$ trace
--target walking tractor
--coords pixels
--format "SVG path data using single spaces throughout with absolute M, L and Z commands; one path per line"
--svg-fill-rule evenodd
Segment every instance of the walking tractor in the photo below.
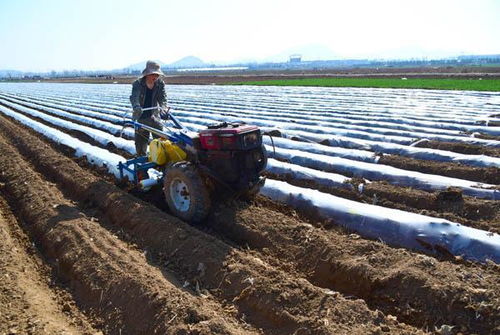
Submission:
M 166 201 L 171 212 L 183 220 L 194 222 L 202 221 L 210 212 L 212 203 L 221 197 L 240 198 L 248 198 L 257 194 L 265 182 L 265 177 L 261 176 L 267 164 L 267 153 L 262 141 L 262 134 L 258 127 L 241 123 L 230 123 L 224 122 L 211 125 L 197 133 L 188 131 L 170 112 L 161 110 L 163 115 L 167 115 L 166 120 L 162 120 L 163 130 L 159 130 L 136 121 L 124 120 L 124 128 L 128 126 L 149 131 L 158 137 L 150 142 L 148 155 L 120 162 L 118 167 L 122 179 L 127 175 L 132 176 L 133 182 L 141 188 L 148 189 L 154 184 L 163 183 L 163 189 Z

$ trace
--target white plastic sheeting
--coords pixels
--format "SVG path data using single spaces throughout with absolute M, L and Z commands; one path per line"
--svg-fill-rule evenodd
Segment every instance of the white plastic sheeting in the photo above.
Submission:
M 180 120 L 189 120 L 193 121 L 197 119 L 197 123 L 206 124 L 219 122 L 223 120 L 229 122 L 243 122 L 266 128 L 277 129 L 286 134 L 302 134 L 304 133 L 311 134 L 311 137 L 319 138 L 318 142 L 336 135 L 348 136 L 349 137 L 373 140 L 403 144 L 409 144 L 418 138 L 411 138 L 399 135 L 384 135 L 370 132 L 369 129 L 361 130 L 345 128 L 310 126 L 302 126 L 295 123 L 290 123 L 271 120 L 264 120 L 256 118 L 238 116 L 238 117 L 227 115 L 214 115 L 207 113 L 202 116 L 196 117 L 192 116 L 188 113 L 183 115 L 182 110 L 177 110 L 177 115 Z
M 358 149 L 351 149 L 340 147 L 334 147 L 321 145 L 317 143 L 305 142 L 298 141 L 277 137 L 271 137 L 267 135 L 263 135 L 263 141 L 269 148 L 278 147 L 276 148 L 298 150 L 320 155 L 339 157 L 360 161 L 375 163 L 379 160 L 379 156 L 374 152 Z
M 363 237 L 380 240 L 390 245 L 423 251 L 436 253 L 443 249 L 454 255 L 462 256 L 466 259 L 484 262 L 488 259 L 500 264 L 500 235 L 468 227 L 442 219 L 357 202 L 326 194 L 315 190 L 296 187 L 284 182 L 273 180 L 268 180 L 261 190 L 262 194 L 280 202 L 284 202 L 293 207 L 316 213 L 325 219 L 359 233 Z
M 409 145 L 422 138 L 415 138 L 400 136 L 391 136 L 375 135 L 371 136 L 367 135 L 359 136 L 355 136 L 347 132 L 337 132 L 330 134 L 322 134 L 299 130 L 294 130 L 288 129 L 281 131 L 281 128 L 273 128 L 274 129 L 280 130 L 283 136 L 283 137 L 290 138 L 295 136 L 304 138 L 319 143 L 335 143 L 339 138 L 356 139 L 371 141 L 376 141 L 382 143 L 393 143 L 403 145 Z M 490 147 L 500 148 L 500 141 L 483 139 L 471 137 L 457 137 L 447 140 L 454 142 L 462 142 L 477 145 L 482 145 Z
M 267 119 L 278 118 L 279 123 L 297 127 L 303 122 L 307 125 L 316 122 L 321 125 L 332 124 L 333 127 L 353 124 L 365 126 L 368 132 L 375 132 L 382 126 L 392 130 L 399 129 L 405 137 L 412 127 L 420 127 L 412 130 L 424 132 L 434 130 L 451 134 L 458 134 L 462 131 L 473 132 L 478 131 L 486 133 L 497 132 L 500 127 L 477 126 L 476 122 L 493 113 L 498 104 L 500 94 L 491 92 L 469 92 L 418 90 L 374 89 L 315 88 L 253 87 L 238 87 L 182 86 L 169 86 L 169 100 L 174 108 L 178 106 L 191 110 L 192 116 L 208 117 L 208 114 L 220 113 L 218 117 L 249 117 Z M 8 84 L 1 89 L 13 93 L 28 92 L 68 103 L 72 101 L 80 101 L 87 105 L 99 106 L 106 113 L 117 113 L 115 109 L 129 108 L 127 101 L 130 90 L 129 85 L 34 84 Z M 500 142 L 462 136 L 456 136 L 462 140 L 483 145 L 499 146 Z M 332 135 L 310 137 L 320 141 L 333 141 Z M 416 134 L 420 139 L 424 134 Z
M 360 161 L 377 163 L 379 158 L 375 153 L 393 154 L 417 159 L 459 163 L 472 166 L 483 167 L 500 167 L 500 158 L 483 155 L 468 155 L 442 150 L 401 145 L 393 143 L 385 143 L 358 139 L 351 145 L 358 149 L 350 149 L 340 146 L 327 146 L 309 142 L 307 143 L 283 138 L 275 137 L 271 140 L 268 136 L 264 136 L 264 142 L 270 146 L 274 142 L 275 146 L 288 149 L 293 149 L 331 156 L 336 156 Z M 359 148 L 365 148 L 369 150 L 363 150 Z M 345 142 L 349 139 L 343 138 Z M 338 142 L 343 141 L 340 138 Z
M 428 174 L 400 169 L 385 165 L 369 163 L 351 160 L 339 157 L 332 157 L 305 152 L 297 150 L 276 148 L 274 152 L 272 147 L 266 146 L 268 152 L 270 157 L 276 158 L 287 161 L 294 164 L 322 170 L 328 172 L 333 172 L 351 174 L 357 177 L 362 177 L 371 180 L 386 180 L 392 184 L 433 191 L 446 189 L 451 186 L 460 187 L 465 194 L 472 196 L 488 199 L 500 200 L 500 190 L 490 189 L 486 189 L 495 187 L 495 185 L 487 184 L 448 177 Z
M 257 113 L 254 111 L 246 111 L 238 113 L 234 111 L 227 113 L 221 112 L 212 108 L 208 109 L 209 114 L 207 116 L 207 109 L 202 107 L 196 107 L 183 105 L 175 109 L 186 111 L 186 116 L 202 116 L 211 118 L 217 120 L 231 116 L 238 118 L 243 117 L 259 121 L 266 120 L 270 125 L 277 121 L 281 124 L 292 124 L 284 129 L 297 130 L 307 130 L 314 133 L 323 134 L 333 133 L 336 134 L 341 134 L 342 130 L 347 133 L 349 130 L 356 137 L 363 138 L 358 131 L 364 132 L 368 131 L 371 135 L 401 136 L 403 134 L 414 139 L 425 138 L 444 141 L 450 141 L 479 142 L 483 140 L 471 139 L 471 133 L 481 131 L 489 135 L 500 136 L 500 127 L 486 127 L 482 126 L 478 127 L 467 126 L 468 133 L 458 130 L 451 130 L 439 128 L 431 128 L 432 124 L 426 127 L 418 126 L 411 126 L 399 124 L 391 125 L 390 123 L 376 120 L 353 120 L 336 116 L 318 117 L 313 121 L 299 117 L 290 115 L 285 117 L 268 113 Z M 250 124 L 258 121 L 246 121 Z M 229 111 L 229 107 L 224 109 Z
M 360 139 L 353 143 L 344 143 L 345 146 L 349 146 L 358 147 L 362 145 L 374 152 L 399 155 L 418 159 L 460 163 L 473 166 L 484 167 L 500 167 L 500 158 L 481 155 L 467 155 L 448 151 L 425 148 L 421 148 L 394 143 L 380 142 Z M 86 101 L 79 104 L 62 99 L 56 104 L 54 99 L 48 100 L 44 98 L 29 98 L 24 95 L 20 96 L 8 95 L 11 99 L 23 101 L 23 104 L 31 107 L 40 109 L 85 123 L 94 125 L 100 129 L 104 129 L 116 134 L 118 127 L 114 129 L 106 124 L 100 124 L 90 119 L 80 118 L 70 113 L 61 113 L 61 109 L 88 116 L 117 123 L 121 122 L 123 113 L 129 108 L 121 107 L 114 107 L 118 109 L 111 109 L 93 104 L 89 105 Z M 370 162 L 376 162 L 377 158 L 374 153 L 362 152 L 337 146 L 329 148 L 322 145 L 317 145 L 301 143 L 282 138 L 277 139 L 273 139 L 278 147 L 303 150 L 315 153 L 319 153 Z M 181 119 L 188 122 L 192 128 L 195 122 L 209 124 L 214 121 L 199 118 L 194 115 L 190 117 L 182 116 L 191 114 L 181 111 L 175 111 L 176 115 L 181 115 Z M 131 129 L 126 129 L 125 134 L 130 137 L 134 135 Z M 28 101 L 40 102 L 47 106 L 40 106 Z M 80 108 L 70 108 L 75 105 L 80 106 Z M 350 141 L 347 138 L 343 137 L 344 142 Z M 266 137 L 267 144 L 270 144 L 270 140 Z M 45 107 L 50 105 L 52 108 Z
M 83 115 L 108 121 L 115 123 L 118 123 L 122 121 L 122 117 L 124 113 L 119 112 L 115 111 L 116 114 L 111 114 L 109 110 L 105 110 L 99 109 L 95 107 L 91 107 L 81 108 L 72 106 L 71 104 L 67 102 L 55 103 L 35 98 L 36 99 L 21 96 L 17 96 L 11 95 L 0 94 L 0 97 L 11 100 L 11 101 L 24 104 L 31 107 L 43 109 L 48 111 L 53 110 L 63 110 L 71 112 L 76 114 Z M 98 111 L 94 111 L 95 108 Z
M 457 125 L 477 126 L 477 121 L 493 114 L 498 114 L 500 96 L 499 92 L 488 92 L 400 89 L 354 88 L 294 87 L 210 86 L 206 85 L 172 85 L 168 87 L 169 99 L 173 104 L 197 105 L 206 109 L 221 107 L 230 107 L 236 114 L 245 109 L 256 111 L 268 111 L 274 114 L 298 114 L 310 119 L 316 115 L 327 116 L 339 115 L 346 118 L 373 120 L 377 118 L 395 123 L 408 124 L 425 121 L 434 128 L 446 128 Z M 24 83 L 9 83 L 1 87 L 2 91 L 17 93 L 22 92 L 62 98 L 71 97 L 93 102 L 106 101 L 118 105 L 128 106 L 128 97 L 130 93 L 130 85 L 103 84 L 95 85 L 82 84 Z
M 283 118 L 273 115 L 269 116 L 261 115 L 263 113 L 257 113 L 249 111 L 244 111 L 247 118 L 243 118 L 241 113 L 236 117 L 234 113 L 218 114 L 211 110 L 201 110 L 191 107 L 185 108 L 188 112 L 179 111 L 179 115 L 183 115 L 207 118 L 214 120 L 220 120 L 223 118 L 227 119 L 235 116 L 235 120 L 244 120 L 251 123 L 257 123 L 261 121 L 267 120 L 267 124 L 274 125 L 278 123 L 278 127 L 284 127 L 285 129 L 302 131 L 307 130 L 311 132 L 322 134 L 331 133 L 333 128 L 335 134 L 340 133 L 347 135 L 369 139 L 374 138 L 381 140 L 386 139 L 392 142 L 403 143 L 410 141 L 401 139 L 398 135 L 404 132 L 407 137 L 411 136 L 415 139 L 427 136 L 432 139 L 453 140 L 453 138 L 443 137 L 439 134 L 432 134 L 432 128 L 423 128 L 420 130 L 426 130 L 429 134 L 416 132 L 401 131 L 401 125 L 397 125 L 396 129 L 380 128 L 382 122 L 378 121 L 363 122 L 360 126 L 352 123 L 362 122 L 358 120 L 351 120 L 333 117 L 335 116 L 326 117 L 315 122 L 310 121 L 288 124 L 291 122 L 290 117 Z M 449 131 L 447 132 L 461 138 L 462 141 L 471 141 L 463 136 L 459 131 Z M 103 107 L 101 109 L 112 113 L 116 113 L 116 111 Z M 333 122 L 328 120 L 337 120 L 349 123 L 345 125 L 341 122 Z M 388 136 L 382 137 L 379 135 L 391 135 L 394 137 Z M 90 107 L 90 109 L 95 109 L 95 107 Z M 62 103 L 67 105 L 67 102 Z M 370 132 L 368 135 L 366 131 Z
M 79 131 L 88 135 L 96 141 L 104 145 L 108 145 L 108 143 L 113 143 L 116 147 L 127 151 L 132 154 L 135 154 L 135 146 L 133 141 L 124 139 L 124 138 L 114 136 L 106 132 L 92 128 L 76 124 L 53 116 L 48 115 L 38 111 L 16 104 L 4 100 L 0 100 L 4 104 L 9 106 L 24 113 L 44 120 L 45 121 L 62 128 Z
M 99 166 L 106 167 L 110 173 L 114 174 L 118 178 L 119 176 L 118 163 L 125 160 L 122 156 L 114 154 L 104 149 L 96 147 L 72 137 L 56 129 L 47 126 L 43 124 L 12 110 L 0 105 L 0 112 L 13 118 L 25 125 L 29 127 L 56 143 L 61 144 L 74 149 L 76 157 L 86 157 L 89 163 Z
M 170 99 L 172 106 L 188 111 L 190 115 L 205 115 L 209 112 L 213 114 L 218 113 L 222 116 L 235 116 L 246 115 L 264 120 L 268 119 L 284 122 L 294 122 L 298 121 L 303 125 L 315 125 L 341 127 L 358 126 L 360 130 L 368 128 L 372 131 L 384 134 L 401 134 L 401 130 L 407 132 L 415 132 L 411 136 L 420 138 L 426 137 L 425 133 L 438 135 L 443 134 L 461 137 L 470 136 L 464 133 L 482 132 L 492 135 L 500 135 L 500 127 L 488 127 L 488 117 L 474 118 L 469 121 L 455 118 L 447 118 L 443 119 L 442 115 L 430 115 L 425 117 L 420 121 L 416 121 L 411 118 L 422 119 L 412 114 L 401 117 L 391 117 L 378 113 L 381 116 L 372 116 L 373 113 L 356 114 L 356 112 L 346 111 L 336 113 L 332 111 L 325 113 L 312 112 L 307 109 L 296 107 L 303 105 L 300 100 L 307 100 L 303 98 L 297 101 L 289 100 L 287 110 L 276 109 L 274 102 L 262 100 L 261 104 L 253 105 L 251 109 L 233 100 L 221 99 L 221 96 L 214 97 L 211 102 L 205 91 L 202 97 L 198 94 L 177 98 L 179 90 L 184 94 L 184 90 L 175 89 L 183 86 L 174 86 L 174 99 Z M 56 92 L 40 93 L 42 100 L 56 102 L 61 104 L 84 105 L 93 110 L 105 111 L 112 114 L 118 112 L 114 109 L 129 108 L 128 104 L 113 99 L 104 101 L 90 98 L 82 99 L 72 96 L 70 101 L 63 99 Z M 201 88 L 194 86 L 189 86 L 199 92 Z M 455 115 L 460 117 L 461 112 Z M 108 104 L 103 108 L 104 102 Z M 318 102 L 318 106 L 324 106 Z
M 75 107 L 78 109 L 83 106 L 85 111 L 94 111 L 99 112 L 105 115 L 109 115 L 111 116 L 115 115 L 119 117 L 122 115 L 122 108 L 117 107 L 112 105 L 104 107 L 104 103 L 102 102 L 98 104 L 94 103 L 74 97 L 68 98 L 56 98 L 40 96 L 32 96 L 25 94 L 9 94 L 8 96 L 21 100 L 34 102 L 49 106 L 56 107 Z M 124 110 L 131 110 L 130 105 Z
M 59 116 L 82 123 L 90 125 L 96 128 L 101 129 L 116 135 L 121 134 L 122 126 L 114 123 L 122 123 L 124 119 L 120 117 L 78 109 L 78 112 L 73 111 L 71 112 L 67 112 L 59 108 L 48 107 L 43 105 L 36 104 L 22 100 L 20 101 L 17 99 L 0 95 L 0 101 L 4 101 L 6 104 L 10 103 L 22 106 L 29 107 L 43 111 L 53 115 Z M 132 129 L 129 128 L 124 130 L 124 134 L 130 137 L 134 137 L 134 133 Z
M 266 171 L 282 176 L 289 176 L 293 179 L 303 181 L 313 181 L 323 186 L 338 188 L 345 188 L 352 189 L 353 187 L 349 182 L 351 178 L 338 174 L 330 173 L 316 170 L 289 163 L 283 162 L 273 159 L 269 159 L 267 164 Z

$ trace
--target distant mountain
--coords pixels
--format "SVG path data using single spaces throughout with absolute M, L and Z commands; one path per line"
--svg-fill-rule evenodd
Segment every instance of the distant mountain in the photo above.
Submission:
M 143 61 L 135 64 L 130 65 L 124 69 L 128 69 L 132 71 L 140 71 L 144 70 L 146 65 L 147 61 Z M 158 60 L 153 60 L 158 63 L 159 63 L 161 67 L 165 66 L 166 64 Z
M 188 56 L 169 64 L 163 62 L 158 60 L 153 60 L 159 63 L 162 68 L 189 68 L 204 67 L 210 65 L 203 62 L 200 58 L 192 56 Z M 131 65 L 125 68 L 126 70 L 133 71 L 141 71 L 145 68 L 147 61 L 144 61 Z
M 208 64 L 204 62 L 199 58 L 194 56 L 188 56 L 169 64 L 165 66 L 171 68 L 190 68 L 203 67 L 208 66 Z

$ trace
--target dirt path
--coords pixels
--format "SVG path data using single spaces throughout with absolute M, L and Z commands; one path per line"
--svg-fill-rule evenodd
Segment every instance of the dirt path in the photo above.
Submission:
M 37 251 L 32 245 L 25 233 L 22 231 L 7 202 L 0 196 L 0 299 L 0 334 L 96 334 L 97 330 L 92 327 L 92 323 L 99 323 L 94 320 L 90 322 L 78 309 L 75 302 L 67 292 L 58 286 L 49 269 L 44 263 Z

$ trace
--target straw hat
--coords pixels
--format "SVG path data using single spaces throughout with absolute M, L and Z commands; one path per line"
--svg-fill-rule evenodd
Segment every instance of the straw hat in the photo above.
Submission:
M 157 62 L 153 61 L 147 61 L 146 66 L 146 67 L 142 72 L 142 77 L 152 74 L 164 75 L 164 74 L 161 70 L 160 66 Z

